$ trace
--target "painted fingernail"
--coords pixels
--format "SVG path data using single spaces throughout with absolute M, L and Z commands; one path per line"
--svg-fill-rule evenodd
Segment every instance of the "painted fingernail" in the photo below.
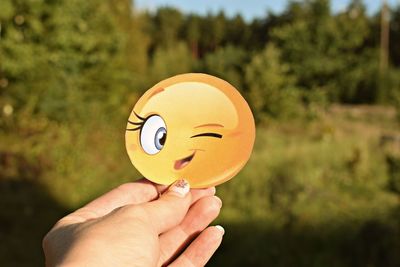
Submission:
M 190 191 L 190 187 L 189 182 L 183 179 L 181 179 L 176 181 L 169 187 L 168 192 L 169 194 L 173 194 L 178 196 L 181 197 L 185 197 L 188 193 Z
M 223 235 L 225 232 L 224 228 L 220 225 L 216 225 L 215 227 L 220 231 L 221 231 Z

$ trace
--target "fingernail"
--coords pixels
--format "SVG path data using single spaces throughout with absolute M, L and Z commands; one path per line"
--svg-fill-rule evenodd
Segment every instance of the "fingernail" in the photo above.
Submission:
M 224 228 L 220 225 L 216 225 L 215 227 L 220 231 L 221 231 L 223 235 L 225 232 Z
M 221 206 L 222 208 L 222 201 L 219 197 L 215 196 L 214 197 L 217 202 L 220 208 Z
M 216 187 L 212 187 L 211 190 L 213 195 L 217 194 L 216 193 Z
M 189 182 L 183 179 L 181 179 L 176 181 L 169 187 L 168 191 L 169 195 L 171 193 L 180 197 L 185 197 L 188 193 L 190 191 L 190 187 Z

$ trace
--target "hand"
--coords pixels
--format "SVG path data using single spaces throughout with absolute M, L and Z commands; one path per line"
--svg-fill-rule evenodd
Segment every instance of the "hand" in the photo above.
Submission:
M 144 179 L 137 182 L 122 185 L 63 218 L 59 221 L 44 238 L 43 245 L 47 266 L 162 266 L 170 264 L 170 266 L 204 266 L 219 246 L 221 242 L 224 231 L 222 227 L 214 226 L 206 228 L 218 215 L 222 204 L 220 199 L 215 196 L 215 188 L 189 190 L 189 185 L 183 180 L 179 180 L 166 190 L 164 186 L 157 186 Z M 164 192 L 158 199 L 158 193 Z

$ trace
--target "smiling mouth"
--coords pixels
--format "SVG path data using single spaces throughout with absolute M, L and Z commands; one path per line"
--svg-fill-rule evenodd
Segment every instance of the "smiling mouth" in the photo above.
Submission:
M 184 167 L 188 165 L 193 158 L 195 154 L 195 151 L 193 154 L 189 156 L 179 160 L 176 160 L 174 165 L 174 169 L 177 170 L 183 169 Z

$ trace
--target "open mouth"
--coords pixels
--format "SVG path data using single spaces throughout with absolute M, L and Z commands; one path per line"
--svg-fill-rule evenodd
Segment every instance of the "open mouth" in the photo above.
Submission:
M 184 167 L 188 165 L 193 158 L 195 154 L 195 151 L 193 154 L 189 156 L 179 160 L 176 160 L 174 165 L 174 169 L 177 170 L 183 169 Z

